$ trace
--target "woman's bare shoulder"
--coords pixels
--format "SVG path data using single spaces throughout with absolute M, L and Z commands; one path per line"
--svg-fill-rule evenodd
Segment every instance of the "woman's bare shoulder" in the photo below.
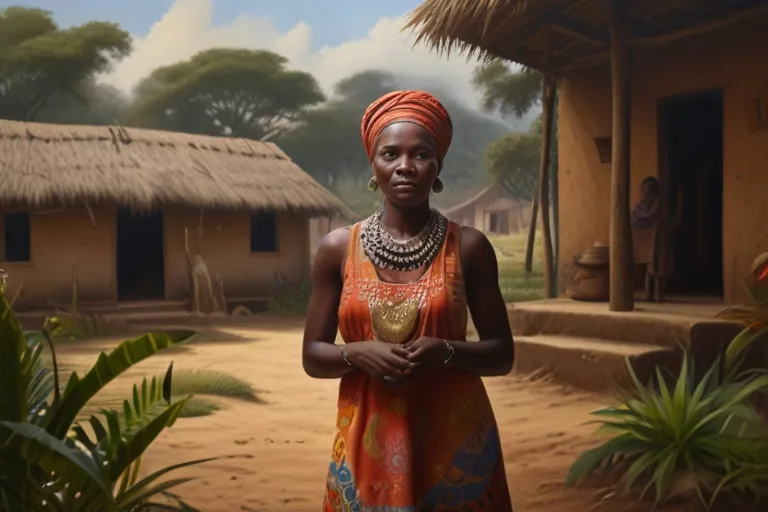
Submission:
M 335 229 L 323 236 L 318 245 L 315 255 L 314 264 L 315 268 L 334 269 L 338 269 L 346 256 L 347 249 L 349 244 L 351 230 L 351 226 L 344 227 Z

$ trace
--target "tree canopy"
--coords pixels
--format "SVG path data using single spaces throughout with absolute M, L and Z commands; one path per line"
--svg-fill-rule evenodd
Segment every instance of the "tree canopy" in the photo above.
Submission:
M 129 118 L 132 123 L 156 128 L 213 135 L 223 135 L 261 139 L 273 137 L 290 128 L 299 118 L 306 107 L 322 102 L 325 98 L 316 80 L 308 73 L 287 69 L 287 58 L 269 51 L 221 48 L 202 51 L 188 60 L 157 69 L 137 85 L 135 92 L 135 104 Z
M 485 110 L 491 112 L 498 112 L 505 116 L 522 117 L 529 111 L 540 104 L 543 84 L 543 78 L 541 74 L 535 71 L 526 69 L 515 72 L 504 62 L 500 60 L 492 60 L 476 68 L 473 74 L 473 85 L 483 94 L 482 105 Z
M 488 146 L 485 153 L 485 165 L 487 171 L 495 182 L 503 186 L 515 197 L 528 200 L 532 200 L 537 190 L 538 168 L 541 155 L 541 128 L 534 123 L 530 132 L 513 132 L 505 135 Z
M 137 84 L 131 99 L 113 87 L 97 82 L 97 75 L 108 70 L 109 64 L 126 56 L 131 48 L 130 36 L 113 23 L 92 22 L 62 30 L 47 11 L 14 7 L 0 10 L 0 108 L 1 118 L 72 124 L 122 124 L 174 131 L 275 141 L 305 170 L 337 193 L 362 192 L 370 176 L 370 165 L 360 140 L 360 120 L 366 107 L 380 95 L 396 89 L 419 88 L 434 92 L 450 111 L 454 124 L 454 138 L 441 175 L 448 187 L 437 199 L 448 205 L 491 181 L 483 167 L 484 148 L 509 130 L 501 123 L 467 107 L 440 88 L 416 78 L 377 70 L 368 70 L 350 75 L 336 84 L 328 101 L 313 76 L 308 73 L 289 69 L 287 58 L 269 51 L 226 48 L 207 49 L 186 60 L 156 69 Z M 375 195 L 354 193 L 361 211 L 375 204 Z
M 78 86 L 77 95 L 62 91 L 55 93 L 37 115 L 36 121 L 47 123 L 93 125 L 120 124 L 130 104 L 129 98 L 115 87 L 88 79 L 84 84 Z
M 7 119 L 33 121 L 54 95 L 64 93 L 84 101 L 86 97 L 81 88 L 95 75 L 108 69 L 111 61 L 123 58 L 131 51 L 130 35 L 115 24 L 96 21 L 66 29 L 59 28 L 48 11 L 18 7 L 10 7 L 0 11 L 0 117 Z
M 486 170 L 495 182 L 503 186 L 515 197 L 533 199 L 536 192 L 541 148 L 541 116 L 537 117 L 526 132 L 510 132 L 486 147 L 484 159 Z M 504 61 L 494 60 L 477 67 L 473 75 L 473 85 L 482 93 L 482 107 L 487 111 L 520 118 L 541 103 L 543 78 L 538 72 L 531 70 L 514 71 Z

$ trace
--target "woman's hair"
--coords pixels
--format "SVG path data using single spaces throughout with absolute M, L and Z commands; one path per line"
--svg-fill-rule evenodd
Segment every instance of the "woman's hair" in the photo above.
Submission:
M 657 178 L 653 176 L 649 176 L 644 179 L 641 183 L 641 188 L 645 186 L 645 185 L 649 185 L 653 187 L 655 190 L 659 190 L 660 186 L 659 182 Z

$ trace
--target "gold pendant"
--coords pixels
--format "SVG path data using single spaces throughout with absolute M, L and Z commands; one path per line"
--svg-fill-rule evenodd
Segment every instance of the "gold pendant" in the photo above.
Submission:
M 369 305 L 372 321 L 373 330 L 379 340 L 390 343 L 401 344 L 407 341 L 411 336 L 416 326 L 419 313 L 419 303 L 417 299 L 410 298 L 401 300 L 385 299 Z

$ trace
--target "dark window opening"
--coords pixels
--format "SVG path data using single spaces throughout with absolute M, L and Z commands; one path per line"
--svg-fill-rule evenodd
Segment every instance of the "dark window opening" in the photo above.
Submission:
M 29 213 L 6 213 L 3 217 L 3 260 L 10 262 L 25 262 L 30 261 L 31 253 L 30 224 L 30 217 Z
M 251 253 L 276 253 L 278 244 L 277 235 L 277 218 L 275 214 L 270 212 L 260 212 L 251 214 L 250 237 L 250 247 Z

